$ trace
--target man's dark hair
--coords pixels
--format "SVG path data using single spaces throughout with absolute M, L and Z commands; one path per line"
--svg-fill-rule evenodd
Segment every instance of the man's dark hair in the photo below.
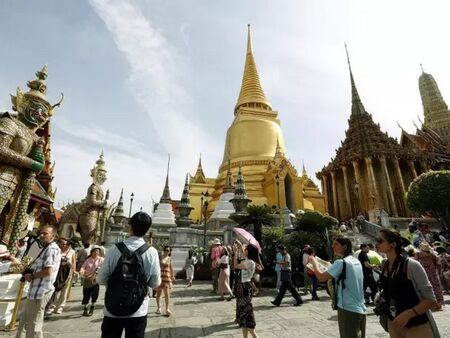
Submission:
M 315 254 L 315 249 L 312 247 L 308 247 L 307 249 L 306 247 L 305 253 L 309 255 Z
M 369 246 L 368 245 L 367 243 L 364 243 L 360 245 L 360 248 L 361 250 Z
M 131 217 L 129 223 L 131 227 L 132 234 L 139 237 L 143 237 L 146 234 L 150 227 L 152 223 L 152 218 L 146 213 L 141 211 L 136 213 Z
M 283 245 L 278 245 L 277 248 L 278 250 L 282 251 L 286 250 L 286 247 Z
M 103 246 L 106 244 L 106 241 L 101 241 L 100 245 Z
M 250 244 L 249 243 L 247 247 L 248 255 L 247 253 L 247 258 L 256 262 L 257 262 L 259 257 L 258 250 L 255 245 Z
M 83 242 L 83 247 L 86 249 L 90 247 L 90 243 L 88 242 Z

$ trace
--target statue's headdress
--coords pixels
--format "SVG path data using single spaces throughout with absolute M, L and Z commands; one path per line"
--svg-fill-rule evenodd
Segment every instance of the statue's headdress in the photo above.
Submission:
M 47 66 L 44 66 L 41 70 L 36 72 L 36 79 L 27 82 L 27 84 L 29 91 L 23 94 L 19 86 L 18 88 L 17 86 L 16 95 L 11 95 L 12 108 L 19 113 L 23 111 L 26 105 L 27 101 L 37 101 L 43 104 L 48 108 L 48 113 L 51 117 L 54 109 L 62 104 L 64 97 L 62 92 L 60 101 L 53 105 L 49 103 L 46 96 L 47 92 L 47 86 L 45 81 L 48 75 L 47 72 Z
M 100 155 L 98 161 L 97 159 L 96 164 L 91 170 L 91 176 L 92 176 L 98 171 L 102 171 L 106 173 L 107 172 L 104 159 L 104 155 L 103 150 Z

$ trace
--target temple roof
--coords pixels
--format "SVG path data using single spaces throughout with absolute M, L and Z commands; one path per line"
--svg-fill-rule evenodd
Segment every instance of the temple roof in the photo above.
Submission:
M 341 142 L 341 146 L 336 151 L 336 155 L 334 159 L 332 158 L 328 165 L 322 169 L 322 173 L 325 171 L 338 169 L 345 165 L 349 165 L 354 160 L 363 159 L 369 156 L 378 156 L 383 155 L 387 157 L 398 156 L 402 158 L 429 158 L 425 153 L 413 153 L 401 146 L 397 141 L 386 133 L 381 131 L 380 125 L 374 122 L 371 115 L 366 111 L 359 96 L 355 83 L 351 68 L 349 58 L 348 60 L 352 93 L 352 105 L 351 114 L 348 122 L 349 126 L 346 132 L 345 140 Z M 318 172 L 318 177 L 322 174 Z
M 271 106 L 267 99 L 261 86 L 253 54 L 252 47 L 251 33 L 250 29 L 250 25 L 248 25 L 248 31 L 247 48 L 246 57 L 243 76 L 241 88 L 238 100 L 235 107 L 235 113 L 240 106 L 250 106 L 255 105 L 260 108 L 268 110 L 272 110 Z
M 417 128 L 416 134 L 410 134 L 402 129 L 402 135 L 400 141 L 401 146 L 407 149 L 412 152 L 424 152 L 428 154 L 433 157 L 434 162 L 439 163 L 450 163 L 450 149 L 447 145 L 442 139 L 435 131 L 430 128 L 423 125 L 422 128 Z
M 191 180 L 189 180 L 193 183 L 207 183 L 207 180 L 202 167 L 201 157 L 201 153 L 199 159 L 199 160 L 196 172 L 194 176 L 191 176 Z

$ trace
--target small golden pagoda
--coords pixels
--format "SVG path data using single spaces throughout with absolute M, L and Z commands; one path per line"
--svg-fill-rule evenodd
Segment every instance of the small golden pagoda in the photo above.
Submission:
M 409 212 L 406 206 L 405 195 L 408 187 L 412 180 L 422 173 L 427 171 L 434 167 L 439 160 L 434 152 L 428 152 L 418 146 L 418 142 L 425 147 L 432 146 L 434 150 L 440 143 L 432 144 L 429 141 L 431 130 L 420 131 L 422 136 L 411 141 L 413 135 L 402 135 L 406 139 L 401 145 L 395 139 L 380 130 L 380 126 L 374 122 L 371 115 L 366 111 L 358 93 L 353 76 L 349 58 L 348 60 L 351 84 L 352 100 L 351 114 L 348 121 L 349 125 L 345 139 L 337 150 L 335 158 L 316 175 L 322 181 L 322 190 L 325 195 L 327 208 L 330 214 L 340 219 L 347 219 L 362 214 L 372 220 L 376 220 L 377 212 L 383 210 L 393 216 L 408 216 Z
M 277 111 L 274 111 L 261 86 L 253 53 L 250 25 L 248 26 L 247 49 L 242 83 L 238 99 L 234 109 L 234 119 L 227 132 L 223 159 L 216 179 L 205 178 L 200 161 L 195 175 L 191 176 L 190 187 L 191 204 L 195 208 L 191 214 L 194 221 L 200 220 L 201 192 L 208 190 L 212 197 L 208 210 L 209 215 L 214 209 L 226 183 L 228 164 L 235 178 L 240 164 L 246 183 L 247 193 L 253 204 L 275 206 L 282 208 L 286 207 L 294 212 L 300 209 L 313 209 L 325 212 L 324 198 L 320 193 L 318 188 L 307 175 L 305 170 L 301 177 L 286 156 L 284 140 Z

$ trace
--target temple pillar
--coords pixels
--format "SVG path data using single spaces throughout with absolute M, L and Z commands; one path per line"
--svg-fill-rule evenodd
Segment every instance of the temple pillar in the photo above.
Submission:
M 408 160 L 408 166 L 410 170 L 411 174 L 414 180 L 417 176 L 418 176 L 415 168 L 414 161 L 410 160 Z
M 405 196 L 406 198 L 406 192 L 404 182 L 403 180 L 401 171 L 398 158 L 394 156 L 393 160 L 394 168 L 401 191 L 402 195 L 401 196 L 401 201 L 406 211 L 406 201 Z
M 421 160 L 423 161 L 420 161 L 420 165 L 422 169 L 423 173 L 424 173 L 428 172 L 428 168 L 427 164 L 425 160 Z
M 325 201 L 326 211 L 329 212 L 331 208 L 330 209 L 329 202 L 329 198 L 328 183 L 327 174 L 323 174 L 321 182 L 322 182 L 322 192 L 325 197 Z
M 345 194 L 348 208 L 349 208 L 349 212 L 350 216 L 354 216 L 353 215 L 352 209 L 353 210 L 350 196 L 350 192 L 348 183 L 347 168 L 348 167 L 344 166 L 342 168 L 344 179 Z
M 390 179 L 386 161 L 386 157 L 383 155 L 384 156 L 380 156 L 380 161 L 385 179 L 386 181 L 388 194 L 389 200 L 391 207 L 391 211 L 396 218 L 398 215 L 398 213 L 392 187 Z
M 357 198 L 357 202 L 355 206 L 355 213 L 357 216 L 361 210 L 362 212 L 363 206 L 360 190 L 361 192 L 361 185 L 360 187 L 361 182 L 360 177 L 359 165 L 357 160 L 353 160 L 352 163 L 354 171 L 355 177 L 355 181 L 356 185 L 355 186 Z
M 337 190 L 336 173 L 335 171 L 331 171 L 332 184 L 333 202 L 333 211 L 334 215 L 333 216 L 339 219 L 340 218 L 338 204 Z
M 372 158 L 370 157 L 366 157 L 365 160 L 368 175 L 369 181 L 369 210 L 374 209 L 377 207 L 377 198 L 379 195 L 377 189 L 374 173 L 372 163 Z

